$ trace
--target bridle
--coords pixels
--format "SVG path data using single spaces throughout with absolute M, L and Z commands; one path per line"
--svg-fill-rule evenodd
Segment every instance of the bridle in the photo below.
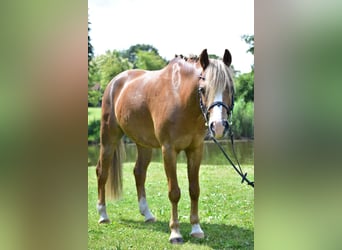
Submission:
M 200 108 L 205 120 L 206 124 L 206 126 L 209 126 L 209 120 L 210 110 L 216 106 L 221 107 L 221 106 L 226 110 L 227 114 L 228 122 L 229 126 L 232 125 L 232 120 L 231 120 L 233 108 L 234 108 L 234 95 L 232 95 L 232 105 L 230 106 L 221 101 L 216 101 L 209 105 L 209 107 L 207 107 L 203 101 L 204 92 L 204 88 L 199 86 L 198 91 Z M 205 77 L 201 75 L 200 74 L 199 79 L 204 81 L 205 79 Z

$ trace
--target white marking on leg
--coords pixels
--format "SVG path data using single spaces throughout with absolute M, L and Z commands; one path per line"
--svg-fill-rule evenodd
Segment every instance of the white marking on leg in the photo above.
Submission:
M 148 207 L 148 205 L 146 200 L 143 196 L 139 201 L 139 208 L 140 212 L 145 218 L 145 222 L 154 221 L 155 221 L 155 217 L 153 215 L 150 211 Z
M 100 218 L 98 222 L 99 223 L 105 223 L 110 221 L 108 216 L 106 212 L 106 205 L 97 204 L 97 209 L 100 216 Z
M 171 233 L 169 239 L 170 242 L 172 239 L 181 239 L 183 238 L 181 234 L 179 229 L 171 229 Z
M 190 234 L 193 237 L 198 238 L 202 238 L 204 237 L 204 233 L 199 224 L 193 224 L 192 226 L 192 230 Z

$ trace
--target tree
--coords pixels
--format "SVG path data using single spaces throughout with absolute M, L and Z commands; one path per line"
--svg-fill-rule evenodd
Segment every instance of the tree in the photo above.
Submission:
M 235 80 L 235 91 L 236 95 L 239 99 L 243 99 L 246 103 L 252 101 L 250 102 L 254 102 L 254 71 L 252 71 L 252 72 L 239 75 Z
M 209 58 L 214 59 L 222 59 L 222 58 L 214 54 L 209 54 L 209 56 L 208 54 Z
M 132 62 L 133 68 L 140 68 L 136 66 L 137 54 L 140 51 L 153 52 L 157 55 L 159 55 L 158 50 L 154 47 L 152 45 L 144 44 L 137 44 L 132 46 L 127 50 L 125 50 L 121 52 L 121 56 L 128 59 L 131 64 Z
M 238 99 L 235 103 L 232 117 L 233 123 L 233 129 L 234 137 L 237 138 L 242 138 L 240 137 L 249 138 L 253 138 L 254 136 L 254 102 L 247 102 L 247 103 L 242 99 Z
M 243 35 L 241 38 L 249 45 L 249 49 L 246 51 L 252 54 L 253 56 L 254 54 L 254 35 Z
M 98 91 L 96 91 L 92 90 L 92 89 L 96 83 L 100 81 L 100 77 L 98 73 L 98 69 L 96 66 L 95 62 L 93 61 L 94 55 L 94 49 L 91 43 L 91 39 L 89 33 L 90 29 L 90 25 L 89 16 L 88 17 L 88 105 L 95 106 L 99 103 L 100 95 Z
M 88 106 L 97 106 L 100 102 L 101 96 L 101 92 L 98 88 L 97 90 L 97 85 L 100 85 L 101 79 L 100 72 L 98 66 L 95 61 L 96 60 L 91 60 L 88 65 Z
M 93 59 L 94 55 L 93 47 L 91 43 L 91 39 L 89 33 L 90 29 L 91 31 L 90 26 L 89 17 L 88 18 L 88 68 L 89 70 L 89 65 L 91 60 Z
M 236 96 L 238 96 L 238 98 L 242 98 L 246 103 L 251 101 L 254 102 L 254 65 L 252 65 L 252 71 L 249 73 L 242 74 L 238 76 L 235 80 L 236 92 Z M 249 46 L 249 50 L 248 48 L 247 53 L 252 53 L 250 54 L 254 55 L 254 35 L 244 35 L 241 37 Z
M 137 68 L 141 69 L 150 70 L 158 70 L 162 68 L 166 65 L 166 61 L 162 58 L 154 51 L 145 51 L 139 50 L 136 55 L 136 61 L 135 63 Z
M 132 64 L 127 59 L 123 58 L 118 51 L 112 50 L 114 51 L 107 50 L 104 55 L 97 56 L 89 62 L 88 77 L 88 105 L 93 106 L 98 106 L 102 98 L 104 90 L 108 83 L 118 74 L 128 69 L 132 68 Z
M 95 62 L 98 66 L 101 80 L 100 79 L 101 85 L 102 87 L 106 86 L 112 79 L 114 77 L 118 74 L 128 69 L 132 68 L 132 64 L 128 61 L 128 59 L 122 57 L 119 51 L 114 50 L 112 51 L 108 50 L 102 55 L 98 56 L 95 58 Z
M 254 65 L 252 65 L 251 72 L 238 75 L 235 79 L 235 92 L 236 100 L 233 113 L 233 125 L 234 134 L 237 138 L 241 137 L 245 137 L 254 138 Z M 254 35 L 243 35 L 241 38 L 249 45 L 249 49 L 245 52 L 253 54 L 254 56 Z

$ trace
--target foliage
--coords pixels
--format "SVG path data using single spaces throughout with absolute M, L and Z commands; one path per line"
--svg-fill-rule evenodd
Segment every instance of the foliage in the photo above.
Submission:
M 100 77 L 98 72 L 98 68 L 93 59 L 94 57 L 94 49 L 91 43 L 91 39 L 89 33 L 90 29 L 90 25 L 89 16 L 88 18 L 88 105 L 95 106 L 98 104 L 101 97 L 101 94 L 100 94 L 96 91 L 91 90 L 91 88 L 95 86 L 94 85 L 100 81 Z
M 94 90 L 89 90 L 88 93 L 88 106 L 91 107 L 95 107 L 99 106 L 102 96 L 102 93 L 100 91 Z
M 209 54 L 209 56 L 208 54 L 209 58 L 214 59 L 220 59 L 220 57 L 214 54 Z
M 99 69 L 95 61 L 93 60 L 91 60 L 89 64 L 88 71 L 88 106 L 94 106 L 92 107 L 98 106 L 99 103 L 101 99 L 102 95 L 101 91 L 95 90 L 93 90 L 96 84 L 100 84 L 101 78 Z
M 234 137 L 237 138 L 242 138 L 240 137 L 249 138 L 254 138 L 254 102 L 247 102 L 247 103 L 241 98 L 236 101 L 234 106 L 233 115 L 233 129 Z
M 94 56 L 93 47 L 91 43 L 91 39 L 89 33 L 89 31 L 91 30 L 90 28 L 90 24 L 91 24 L 88 19 L 88 70 L 89 68 L 89 64 L 92 59 Z
M 128 59 L 122 57 L 118 51 L 114 50 L 112 51 L 108 50 L 102 55 L 98 56 L 95 58 L 95 62 L 98 66 L 100 74 L 101 81 L 101 86 L 105 86 L 118 74 L 128 69 L 132 68 L 132 66 Z
M 88 107 L 88 126 L 92 121 L 96 120 L 100 120 L 101 118 L 101 108 L 97 107 Z
M 180 162 L 177 167 L 179 185 L 182 191 L 182 195 L 178 207 L 181 230 L 185 242 L 180 249 L 254 249 L 254 190 L 249 186 L 240 184 L 240 178 L 233 170 L 225 165 L 202 165 L 200 175 L 201 193 L 199 203 L 199 213 L 201 220 L 201 225 L 206 235 L 204 239 L 195 239 L 189 236 L 191 226 L 189 222 L 190 206 L 190 199 L 188 193 L 188 184 L 186 164 Z M 150 210 L 158 218 L 156 223 L 144 223 L 143 218 L 139 213 L 134 176 L 133 174 L 134 162 L 124 163 L 123 172 L 124 197 L 117 202 L 107 201 L 107 211 L 112 223 L 100 226 L 97 222 L 99 217 L 96 209 L 97 195 L 97 185 L 94 167 L 88 167 L 88 249 L 179 249 L 168 242 L 169 235 L 170 203 L 168 198 L 166 177 L 161 163 L 152 162 L 147 172 L 146 189 Z M 242 166 L 250 177 L 254 180 L 253 166 Z
M 88 124 L 88 142 L 96 143 L 100 141 L 100 120 L 94 120 Z
M 248 73 L 240 74 L 234 79 L 235 85 L 235 105 L 233 113 L 233 131 L 236 138 L 246 137 L 250 138 L 254 138 L 254 65 L 252 65 L 252 70 Z M 241 38 L 249 45 L 249 49 L 246 51 L 254 55 L 254 35 L 243 35 Z
M 249 49 L 246 51 L 254 55 L 254 35 L 243 35 L 241 38 L 249 45 Z
M 166 61 L 159 55 L 155 53 L 157 52 L 151 51 L 145 51 L 139 50 L 136 55 L 136 64 L 137 68 L 141 69 L 150 70 L 158 70 L 166 66 Z
M 239 99 L 243 99 L 245 103 L 246 102 L 254 101 L 254 72 L 252 72 L 248 73 L 242 74 L 237 77 L 234 82 L 235 84 L 235 96 Z
M 88 141 L 95 142 L 99 142 L 100 132 L 100 126 L 101 112 L 101 108 L 88 108 Z
M 114 51 L 107 50 L 104 54 L 97 56 L 89 61 L 88 74 L 88 106 L 98 106 L 102 97 L 105 88 L 112 79 L 118 74 L 126 70 L 133 68 L 139 68 L 149 70 L 155 70 L 163 68 L 166 64 L 166 61 L 158 54 L 158 50 L 151 45 L 141 44 L 133 45 L 127 50 L 120 51 L 112 50 Z M 92 90 L 96 83 L 101 85 L 100 90 Z
M 239 75 L 240 75 L 241 71 L 235 69 L 234 65 L 232 64 L 231 63 L 230 67 L 233 73 L 233 77 L 235 77 Z
M 240 37 L 249 45 L 249 49 L 245 52 L 250 53 L 254 56 L 254 35 L 244 35 Z M 252 67 L 252 72 L 254 72 L 254 64 L 250 67 Z
M 92 87 L 96 84 L 94 83 L 99 83 L 101 80 L 100 70 L 98 65 L 97 64 L 94 59 L 90 61 L 89 64 L 90 67 L 88 69 L 88 88 Z
M 132 63 L 133 67 L 134 68 L 138 68 L 136 64 L 137 58 L 137 53 L 140 51 L 152 52 L 156 54 L 157 55 L 159 55 L 157 49 L 151 45 L 145 44 L 137 44 L 132 46 L 127 50 L 125 50 L 121 52 L 122 57 L 126 58 Z

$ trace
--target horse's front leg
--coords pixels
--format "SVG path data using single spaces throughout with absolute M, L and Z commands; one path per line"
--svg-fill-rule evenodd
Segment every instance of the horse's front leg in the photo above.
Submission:
M 135 165 L 134 172 L 135 179 L 136 183 L 137 194 L 138 198 L 139 206 L 140 213 L 145 217 L 145 222 L 153 222 L 156 220 L 152 213 L 151 213 L 147 203 L 146 197 L 145 186 L 146 174 L 147 168 L 151 160 L 152 154 L 152 149 L 150 148 L 145 148 L 138 145 L 137 144 L 138 157 Z
M 187 160 L 188 175 L 189 185 L 189 190 L 191 201 L 190 222 L 192 226 L 192 230 L 190 235 L 196 238 L 204 238 L 204 233 L 201 228 L 199 223 L 198 208 L 198 201 L 200 193 L 199 180 L 199 173 L 200 165 L 202 157 L 203 149 L 203 145 L 194 149 L 190 149 L 186 150 Z
M 171 147 L 167 145 L 162 147 L 162 150 L 164 162 L 164 166 L 167 178 L 168 184 L 168 195 L 172 206 L 170 224 L 169 224 L 171 232 L 170 236 L 169 241 L 174 244 L 181 243 L 183 242 L 183 238 L 180 232 L 180 227 L 178 217 L 178 204 L 181 194 L 180 189 L 178 185 L 176 165 L 176 161 L 177 155 L 176 151 Z

